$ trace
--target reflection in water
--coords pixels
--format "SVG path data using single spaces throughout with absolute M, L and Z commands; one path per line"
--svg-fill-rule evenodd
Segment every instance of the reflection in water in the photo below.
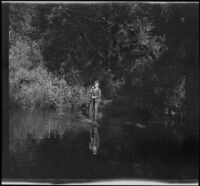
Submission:
M 190 142 L 186 150 L 183 142 L 185 138 L 182 134 L 180 126 L 171 124 L 170 127 L 165 127 L 164 125 L 154 124 L 142 129 L 129 125 L 117 124 L 116 119 L 111 118 L 107 118 L 101 122 L 101 128 L 94 122 L 87 118 L 77 119 L 77 113 L 65 112 L 64 116 L 56 112 L 33 112 L 17 110 L 10 113 L 9 131 L 10 171 L 11 178 L 30 178 L 28 179 L 39 178 L 84 178 L 92 179 L 99 178 L 114 178 L 118 177 L 122 178 L 129 177 L 133 178 L 170 179 L 178 178 L 183 179 L 197 178 L 198 172 L 195 152 L 192 154 L 190 159 L 186 155 L 188 148 L 195 151 L 196 147 Z
M 90 136 L 89 149 L 92 151 L 93 155 L 96 155 L 98 151 L 99 145 L 99 137 L 98 128 L 96 127 L 92 127 L 90 130 Z
M 56 130 L 57 121 L 55 121 L 49 120 L 48 123 L 47 138 L 56 138 L 56 134 L 59 132 Z
M 93 125 L 90 130 L 90 137 L 89 148 L 92 152 L 94 156 L 95 155 L 97 154 L 100 143 L 99 142 L 99 137 L 98 128 L 97 126 L 93 127 Z M 91 109 L 90 107 L 89 113 L 90 111 L 89 117 L 91 120 L 98 124 L 97 122 L 98 114 L 98 105 L 97 108 L 94 109 L 94 108 Z

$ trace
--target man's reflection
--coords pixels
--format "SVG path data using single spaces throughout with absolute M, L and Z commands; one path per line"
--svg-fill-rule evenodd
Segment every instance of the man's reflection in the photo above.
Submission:
M 56 138 L 58 134 L 57 127 L 58 122 L 51 119 L 51 118 L 48 120 L 47 131 L 47 138 L 50 138 L 48 139 L 52 138 Z
M 96 155 L 98 151 L 99 145 L 99 138 L 98 127 L 92 127 L 90 130 L 90 136 L 89 149 L 92 151 L 93 155 Z

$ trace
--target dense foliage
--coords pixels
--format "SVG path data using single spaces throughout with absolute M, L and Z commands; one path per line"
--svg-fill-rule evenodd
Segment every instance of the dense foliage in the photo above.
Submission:
M 111 3 L 98 5 L 92 4 L 82 5 L 68 4 L 30 5 L 10 5 L 10 96 L 14 101 L 27 106 L 55 107 L 62 104 L 65 106 L 79 106 L 88 102 L 88 88 L 95 79 L 99 79 L 104 97 L 113 99 L 116 104 L 125 106 L 129 112 L 137 111 L 141 114 L 145 112 L 151 115 L 159 115 L 172 110 L 178 113 L 184 114 L 185 106 L 185 98 L 186 62 L 191 49 L 187 47 L 190 45 L 184 36 L 185 24 L 185 18 L 190 16 L 187 12 L 187 7 L 179 5 L 165 4 L 141 4 L 133 3 L 129 4 Z

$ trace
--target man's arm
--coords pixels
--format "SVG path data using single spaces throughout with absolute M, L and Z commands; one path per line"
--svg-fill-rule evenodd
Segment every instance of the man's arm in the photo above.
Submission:
M 96 99 L 97 98 L 101 98 L 101 91 L 102 90 L 98 89 L 98 94 L 97 92 L 98 95 L 97 96 L 93 96 L 91 97 Z

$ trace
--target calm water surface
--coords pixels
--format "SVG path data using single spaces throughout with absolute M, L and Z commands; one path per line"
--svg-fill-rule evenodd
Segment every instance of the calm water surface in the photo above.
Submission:
M 37 178 L 58 179 L 68 179 L 81 178 L 85 179 L 128 178 L 153 179 L 178 180 L 178 181 L 194 179 L 198 179 L 198 158 L 195 144 L 192 142 L 186 142 L 184 136 L 179 128 L 168 127 L 160 124 L 150 124 L 143 128 L 139 126 L 120 123 L 118 119 L 112 118 L 103 119 L 99 121 L 100 127 L 84 122 L 78 121 L 76 113 L 68 112 L 61 114 L 58 112 L 47 112 L 37 111 L 39 112 L 16 110 L 18 111 L 10 111 L 10 130 L 9 134 L 10 168 L 10 174 L 11 178 L 23 178 L 32 179 Z M 188 150 L 194 150 L 188 153 Z

